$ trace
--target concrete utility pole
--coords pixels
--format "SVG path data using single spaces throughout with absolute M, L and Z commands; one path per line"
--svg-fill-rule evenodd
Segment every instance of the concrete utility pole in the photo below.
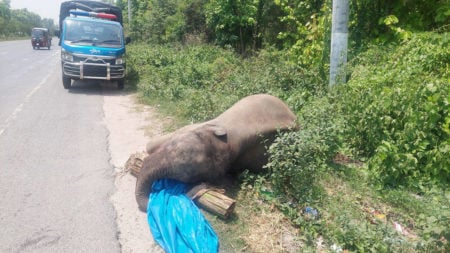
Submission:
M 131 0 L 128 0 L 128 24 L 130 28 L 131 26 L 131 19 L 132 21 L 131 14 Z
M 337 84 L 345 83 L 345 69 L 347 61 L 348 33 L 349 5 L 349 0 L 333 0 L 332 13 L 332 26 L 331 43 L 330 66 L 330 77 L 329 86 L 331 87 Z

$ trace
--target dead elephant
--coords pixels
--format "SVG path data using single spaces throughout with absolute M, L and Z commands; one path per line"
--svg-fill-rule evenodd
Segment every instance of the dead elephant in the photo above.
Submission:
M 144 159 L 142 168 L 137 178 L 135 193 L 137 202 L 140 210 L 146 212 L 149 194 L 154 181 L 163 178 L 169 178 L 188 183 L 209 182 L 213 183 L 229 172 L 240 171 L 245 168 L 258 173 L 267 162 L 266 151 L 266 146 L 270 144 L 278 131 L 287 131 L 296 128 L 296 116 L 282 100 L 270 95 L 260 94 L 246 97 L 239 101 L 230 108 L 212 120 L 197 124 L 188 125 L 173 132 L 150 141 L 147 146 L 148 156 Z

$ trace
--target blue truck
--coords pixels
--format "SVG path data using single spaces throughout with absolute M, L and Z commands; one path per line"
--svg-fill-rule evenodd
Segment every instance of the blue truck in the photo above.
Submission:
M 64 89 L 70 89 L 72 86 L 72 80 L 104 80 L 117 82 L 118 89 L 124 89 L 124 79 L 126 71 L 125 56 L 125 45 L 129 42 L 129 38 L 124 39 L 122 12 L 118 7 L 101 2 L 78 0 L 76 1 L 68 1 L 61 3 L 59 20 L 61 55 L 62 77 L 62 81 Z

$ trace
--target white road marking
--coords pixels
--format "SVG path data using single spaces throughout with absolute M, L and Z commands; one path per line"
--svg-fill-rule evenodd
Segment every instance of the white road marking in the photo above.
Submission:
M 23 102 L 17 106 L 10 116 L 6 119 L 4 123 L 0 128 L 0 137 L 4 132 L 4 131 L 8 128 L 12 121 L 16 119 L 18 114 L 21 112 L 24 106 L 39 89 L 45 84 L 47 80 L 53 73 L 53 71 L 50 73 L 36 86 L 27 94 Z

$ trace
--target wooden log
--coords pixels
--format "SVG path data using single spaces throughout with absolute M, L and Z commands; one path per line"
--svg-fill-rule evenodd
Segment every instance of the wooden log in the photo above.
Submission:
M 225 219 L 229 218 L 229 216 L 233 213 L 236 201 L 232 199 L 225 195 L 213 190 L 210 190 L 201 196 L 197 200 L 198 204 L 206 210 L 214 214 L 216 214 Z
M 235 205 L 236 201 L 234 199 L 230 198 L 224 194 L 225 190 L 212 187 L 206 184 L 202 183 L 193 187 L 187 194 L 196 203 L 207 211 L 225 219 L 229 217 L 234 210 Z
M 129 171 L 132 175 L 136 177 L 138 176 L 143 164 L 143 161 L 146 155 L 147 155 L 146 152 L 142 151 L 144 152 L 138 152 L 130 156 L 125 165 L 125 171 L 127 172 Z
M 196 202 L 198 206 L 213 214 L 225 219 L 229 217 L 234 210 L 235 205 L 236 201 L 234 199 L 230 198 L 224 194 L 225 190 L 212 187 L 206 184 L 202 183 L 195 186 L 191 188 L 191 189 L 187 194 L 190 198 Z M 138 152 L 131 155 L 127 161 L 125 165 L 125 171 L 130 172 L 133 176 L 137 177 L 139 174 L 142 167 L 143 161 L 147 153 L 145 152 Z

